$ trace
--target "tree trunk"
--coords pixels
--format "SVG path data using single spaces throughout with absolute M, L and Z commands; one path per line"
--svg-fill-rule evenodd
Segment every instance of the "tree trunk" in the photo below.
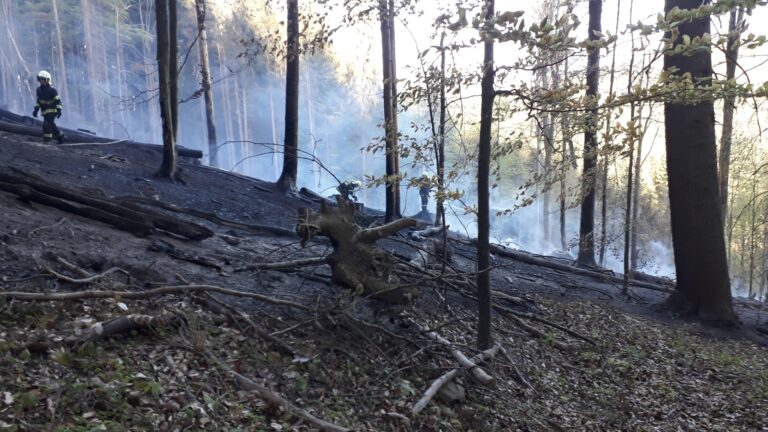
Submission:
M 445 216 L 445 138 L 446 108 L 445 77 L 446 61 L 444 45 L 445 31 L 441 35 L 441 40 L 440 44 L 441 50 L 440 81 L 438 141 L 438 148 L 436 156 L 437 162 L 437 184 L 436 209 L 435 226 L 445 225 L 446 221 Z
M 126 120 L 124 104 L 125 97 L 124 92 L 124 63 L 122 46 L 120 24 L 121 15 L 120 14 L 120 4 L 116 2 L 115 7 L 115 50 L 117 74 L 115 78 L 117 87 L 119 116 L 120 120 L 120 126 L 124 129 L 126 126 Z
M 278 142 L 276 122 L 275 114 L 274 99 L 271 89 L 270 88 L 269 95 L 270 107 L 272 140 L 273 146 L 272 160 L 274 172 L 274 178 L 278 179 L 281 171 L 280 166 L 280 162 L 279 158 L 280 150 L 277 143 Z
M 393 24 L 393 15 L 394 11 L 389 8 L 388 0 L 379 0 L 380 17 L 381 23 L 383 79 L 383 91 L 385 126 L 386 171 L 385 220 L 390 222 L 400 217 L 399 186 L 399 164 L 398 133 L 396 119 L 396 98 L 394 67 Z
M 668 304 L 678 310 L 697 315 L 701 320 L 733 323 L 735 319 L 732 303 L 724 241 L 717 176 L 717 161 L 713 102 L 709 100 L 689 102 L 680 100 L 665 102 L 665 131 L 671 224 L 677 280 L 677 290 L 668 298 Z M 664 68 L 673 76 L 680 76 L 687 73 L 702 80 L 695 85 L 705 87 L 710 84 L 712 71 L 710 50 L 687 51 L 684 56 L 669 50 L 665 53 Z M 710 34 L 710 16 L 703 17 L 680 23 L 674 42 L 678 44 L 682 43 L 682 35 L 687 35 L 692 39 Z M 673 8 L 694 9 L 702 5 L 701 0 L 665 0 L 665 13 L 669 13 Z
M 286 69 L 286 95 L 284 160 L 282 173 L 277 183 L 279 188 L 285 192 L 295 192 L 296 188 L 298 165 L 298 132 L 299 76 L 299 25 L 298 0 L 288 0 L 287 15 L 287 44 L 288 44 Z
M 93 120 L 97 127 L 101 124 L 102 114 L 98 101 L 99 97 L 97 83 L 99 79 L 96 69 L 96 59 L 94 45 L 90 5 L 89 0 L 81 0 L 81 7 L 83 16 L 82 20 L 85 42 L 85 50 L 88 74 L 88 82 L 90 86 L 90 96 L 92 113 L 90 113 L 90 118 Z
M 143 52 L 144 73 L 146 90 L 149 93 L 159 86 L 155 81 L 153 69 L 149 60 L 151 51 L 151 46 L 148 38 L 143 38 L 142 44 Z M 161 134 L 158 127 L 158 123 L 157 119 L 162 117 L 158 112 L 158 106 L 151 103 L 146 103 L 148 116 L 150 124 L 150 131 L 151 137 L 150 142 L 156 142 L 157 137 Z M 139 16 L 142 28 L 149 34 L 151 31 L 149 9 L 151 6 L 148 4 L 146 13 L 142 7 L 138 7 Z
M 178 124 L 179 120 L 178 111 L 178 80 L 180 73 L 178 65 L 178 53 L 177 28 L 178 24 L 177 13 L 177 0 L 168 0 L 169 26 L 169 42 L 170 88 L 172 129 L 174 142 L 178 142 Z
M 608 165 L 609 151 L 606 151 L 603 157 L 604 162 L 603 169 L 599 170 L 601 177 L 601 218 L 599 244 L 598 261 L 600 266 L 605 266 L 605 254 L 607 243 L 607 169 Z M 615 68 L 616 58 L 617 39 L 612 43 L 611 64 L 609 72 L 609 79 L 608 98 L 614 97 Z M 603 148 L 607 148 L 612 142 L 611 138 L 612 136 L 611 130 L 612 112 L 611 108 L 608 108 L 605 120 L 605 127 L 606 141 Z M 614 34 L 618 34 L 621 11 L 621 0 L 618 0 Z M 631 10 L 634 3 L 630 3 Z M 630 13 L 630 22 L 632 22 L 632 18 Z M 634 33 L 630 36 L 634 37 Z
M 76 104 L 70 100 L 67 82 L 67 74 L 64 53 L 64 48 L 62 36 L 61 23 L 59 15 L 58 0 L 52 0 L 52 6 L 54 22 L 55 22 L 57 47 L 57 58 L 59 73 L 59 78 L 57 86 L 61 91 L 62 98 L 65 103 L 69 104 L 72 111 L 77 112 Z
M 198 47 L 200 62 L 201 84 L 203 91 L 207 132 L 209 160 L 209 165 L 215 167 L 219 166 L 217 158 L 217 144 L 216 129 L 214 111 L 214 105 L 208 49 L 207 33 L 205 27 L 206 9 L 205 0 L 196 0 L 196 13 L 199 38 Z
M 563 141 L 562 148 L 562 160 L 560 177 L 559 216 L 559 228 L 561 251 L 568 251 L 566 232 L 567 190 L 567 175 L 569 162 L 575 164 L 575 158 L 573 154 L 573 145 L 572 136 L 570 130 L 570 118 L 568 112 L 563 112 L 561 116 L 561 133 Z M 566 83 L 569 82 L 569 67 L 568 56 L 564 60 L 563 79 Z M 568 149 L 571 149 L 571 156 L 568 155 Z
M 155 2 L 157 34 L 157 58 L 159 74 L 160 111 L 162 120 L 163 150 L 163 161 L 157 176 L 173 180 L 177 179 L 177 156 L 173 118 L 174 110 L 172 106 L 174 102 L 172 90 L 172 82 L 176 77 L 171 56 L 172 50 L 171 46 L 175 44 L 175 34 L 171 34 L 171 4 L 175 4 L 175 0 L 169 2 L 159 1 Z
M 478 207 L 477 290 L 479 314 L 477 345 L 478 349 L 483 350 L 488 349 L 492 343 L 491 330 L 490 250 L 489 234 L 490 228 L 490 211 L 489 202 L 492 122 L 493 116 L 495 70 L 494 69 L 494 43 L 492 38 L 488 37 L 484 43 L 484 52 L 483 73 L 481 83 L 481 111 L 480 134 L 478 148 L 478 190 L 477 194 Z M 485 26 L 492 27 L 494 19 L 494 0 L 485 0 Z
M 630 263 L 632 225 L 633 193 L 635 172 L 634 171 L 634 159 L 635 143 L 637 139 L 637 135 L 636 130 L 639 125 L 635 120 L 637 103 L 633 98 L 630 102 L 629 127 L 625 133 L 627 134 L 628 146 L 627 191 L 625 203 L 624 234 L 623 279 L 623 294 L 628 295 L 630 275 L 631 268 Z M 634 33 L 631 34 L 630 59 L 627 81 L 627 94 L 631 94 L 633 85 L 633 79 L 635 55 L 635 50 Z M 629 21 L 632 22 L 633 16 L 633 12 L 634 0 L 630 0 Z
M 584 153 L 583 158 L 583 171 L 581 189 L 581 217 L 580 222 L 578 262 L 583 265 L 590 266 L 595 266 L 594 216 L 595 204 L 595 170 L 597 159 L 597 131 L 598 111 L 597 107 L 599 75 L 599 58 L 600 52 L 598 48 L 589 48 L 586 76 L 587 86 L 586 94 L 592 107 L 589 112 L 586 120 Z M 600 39 L 601 27 L 602 0 L 589 0 L 589 18 L 588 35 L 590 40 L 595 41 Z
M 718 178 L 720 199 L 720 207 L 723 220 L 726 220 L 728 204 L 728 191 L 731 145 L 732 147 L 733 119 L 735 108 L 735 96 L 727 91 L 723 99 L 723 115 L 719 157 L 719 174 Z M 743 30 L 744 8 L 738 7 L 730 11 L 727 43 L 726 44 L 726 81 L 729 83 L 735 79 L 735 73 L 737 65 L 739 48 L 739 39 Z

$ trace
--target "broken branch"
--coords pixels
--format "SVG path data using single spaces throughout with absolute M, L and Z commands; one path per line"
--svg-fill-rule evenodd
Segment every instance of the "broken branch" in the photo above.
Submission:
M 455 368 L 444 374 L 433 382 L 424 394 L 411 410 L 411 413 L 415 415 L 420 413 L 436 395 L 442 387 L 455 378 L 462 369 Z M 474 363 L 480 363 L 493 356 L 501 349 L 499 344 L 493 346 L 493 347 L 478 354 L 470 360 Z
M 310 307 L 287 300 L 278 299 L 255 293 L 238 291 L 210 285 L 183 285 L 181 286 L 168 286 L 142 291 L 129 291 L 95 290 L 62 293 L 58 292 L 41 292 L 37 293 L 14 291 L 0 292 L 0 298 L 33 301 L 67 301 L 87 299 L 118 298 L 128 300 L 146 299 L 155 296 L 171 294 L 186 294 L 194 292 L 212 292 L 230 296 L 252 298 L 257 300 L 279 305 L 288 306 L 309 311 Z

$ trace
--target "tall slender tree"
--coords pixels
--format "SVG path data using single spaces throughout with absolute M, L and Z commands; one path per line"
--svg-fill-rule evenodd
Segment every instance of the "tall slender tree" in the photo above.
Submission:
M 667 168 L 672 232 L 677 281 L 676 291 L 668 298 L 668 304 L 677 310 L 696 315 L 702 320 L 733 323 L 735 318 L 733 310 L 720 207 L 717 177 L 717 160 L 713 101 L 707 97 L 690 100 L 680 99 L 666 101 L 665 106 L 665 132 L 667 156 Z M 710 34 L 710 16 L 693 16 L 675 24 L 666 35 L 669 43 L 665 50 L 664 67 L 670 78 L 694 77 L 693 88 L 707 88 L 711 83 L 712 67 L 710 50 L 698 48 L 675 52 L 674 47 L 683 43 L 683 36 L 706 43 L 704 37 Z M 665 0 L 665 12 L 668 18 L 673 9 L 692 10 L 711 2 L 698 0 Z
M 287 42 L 286 65 L 286 92 L 284 154 L 283 170 L 277 182 L 278 188 L 284 192 L 295 192 L 297 188 L 298 156 L 298 123 L 299 101 L 299 48 L 299 21 L 298 0 L 287 0 Z
M 735 110 L 736 96 L 727 92 L 723 99 L 723 113 L 719 157 L 719 169 L 718 176 L 721 214 L 724 220 L 726 220 L 728 204 L 728 189 L 730 166 L 730 159 L 733 129 L 733 118 Z M 725 54 L 726 58 L 726 80 L 730 82 L 735 79 L 735 74 L 738 60 L 740 36 L 744 28 L 744 7 L 738 7 L 730 11 L 728 31 Z
M 394 55 L 395 51 L 393 31 L 394 23 L 393 19 L 394 15 L 393 5 L 387 0 L 379 0 L 379 7 L 382 44 L 383 94 L 384 104 L 386 171 L 385 214 L 385 221 L 390 222 L 400 217 L 400 204 L 399 191 L 400 187 L 399 174 L 399 159 L 396 100 L 395 73 Z
M 195 4 L 199 38 L 198 43 L 198 50 L 200 62 L 201 86 L 203 90 L 207 131 L 209 162 L 209 166 L 218 167 L 217 152 L 217 143 L 213 96 L 209 58 L 207 32 L 205 27 L 206 11 L 206 5 L 205 0 L 196 0 Z
M 490 181 L 491 143 L 494 98 L 495 94 L 494 81 L 495 77 L 494 54 L 494 41 L 492 35 L 486 34 L 484 38 L 484 57 L 481 84 L 481 115 L 478 151 L 477 192 L 478 212 L 477 216 L 478 230 L 477 271 L 477 290 L 479 313 L 477 347 L 482 350 L 488 349 L 492 341 L 491 329 L 490 244 L 489 240 L 490 230 L 490 208 L 489 203 Z M 490 31 L 494 24 L 494 0 L 485 0 L 484 4 L 485 32 Z
M 175 6 L 176 0 L 160 1 L 155 2 L 157 38 L 157 57 L 159 76 L 160 111 L 162 120 L 163 150 L 163 160 L 157 176 L 173 180 L 178 179 L 176 136 L 174 119 L 176 107 L 175 94 L 173 90 L 174 83 L 177 79 L 175 66 L 176 62 L 171 58 L 176 42 L 176 34 L 171 31 L 177 27 L 170 22 L 175 18 Z
M 581 183 L 581 217 L 580 222 L 578 262 L 583 265 L 595 266 L 594 214 L 595 210 L 595 170 L 597 163 L 597 147 L 598 111 L 597 107 L 599 74 L 599 57 L 600 51 L 598 47 L 590 45 L 588 49 L 588 59 L 586 75 L 587 89 L 586 93 L 588 101 L 591 107 L 586 120 L 585 130 L 583 162 L 583 171 Z M 600 39 L 601 33 L 602 0 L 589 0 L 589 14 L 588 37 L 590 41 L 594 42 Z

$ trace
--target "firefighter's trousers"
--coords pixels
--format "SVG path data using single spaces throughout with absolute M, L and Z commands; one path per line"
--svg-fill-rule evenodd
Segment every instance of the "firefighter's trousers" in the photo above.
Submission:
M 43 142 L 50 142 L 54 137 L 58 139 L 60 138 L 62 134 L 55 123 L 57 117 L 56 113 L 44 114 L 43 129 Z

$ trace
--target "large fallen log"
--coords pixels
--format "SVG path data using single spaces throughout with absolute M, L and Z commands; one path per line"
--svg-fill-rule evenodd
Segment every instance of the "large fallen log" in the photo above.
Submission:
M 534 257 L 524 252 L 516 251 L 506 247 L 492 244 L 490 247 L 492 253 L 504 257 L 513 259 L 525 263 L 567 272 L 578 275 L 585 276 L 607 282 L 616 283 L 623 283 L 623 278 L 609 273 L 586 269 L 551 261 L 546 259 Z M 639 287 L 668 294 L 673 292 L 674 288 L 659 285 L 634 279 L 630 279 L 631 286 Z M 469 243 L 476 245 L 476 240 L 471 240 Z
M 39 203 L 107 224 L 141 237 L 148 236 L 154 230 L 149 224 L 142 220 L 133 220 L 91 207 L 75 205 L 65 200 L 59 199 L 37 191 L 30 187 L 22 184 L 12 183 L 7 183 L 0 180 L 0 190 L 15 194 L 24 201 Z
M 194 240 L 202 240 L 210 237 L 214 234 L 210 229 L 197 224 L 146 210 L 142 211 L 128 208 L 116 202 L 103 198 L 94 198 L 81 192 L 50 184 L 35 176 L 21 171 L 21 175 L 15 175 L 5 172 L 0 172 L 0 182 L 3 190 L 14 193 L 27 200 L 51 206 L 89 218 L 101 221 L 140 236 L 146 236 L 155 228 Z M 81 206 L 73 206 L 70 202 L 81 204 Z
M 400 304 L 409 302 L 416 293 L 415 288 L 399 286 L 399 280 L 394 271 L 394 259 L 392 255 L 378 248 L 375 244 L 377 240 L 394 234 L 403 229 L 414 226 L 418 223 L 412 219 L 401 219 L 379 227 L 364 229 L 357 225 L 354 218 L 357 210 L 355 204 L 339 196 L 337 199 L 338 207 L 332 207 L 321 201 L 320 213 L 303 208 L 299 212 L 299 222 L 296 226 L 296 231 L 302 239 L 302 245 L 315 236 L 322 235 L 330 238 L 334 251 L 326 258 L 331 267 L 334 280 L 353 289 L 357 295 L 368 295 L 390 303 Z
M 162 151 L 162 145 L 135 142 L 131 140 L 117 140 L 100 137 L 76 131 L 71 129 L 61 128 L 69 141 L 75 140 L 79 143 L 92 144 L 96 145 L 101 144 L 125 144 L 155 151 Z M 5 132 L 28 136 L 39 137 L 43 134 L 39 127 L 35 127 L 3 121 L 0 121 L 0 131 Z M 177 147 L 178 155 L 182 157 L 188 157 L 198 159 L 203 158 L 203 152 L 199 150 Z

